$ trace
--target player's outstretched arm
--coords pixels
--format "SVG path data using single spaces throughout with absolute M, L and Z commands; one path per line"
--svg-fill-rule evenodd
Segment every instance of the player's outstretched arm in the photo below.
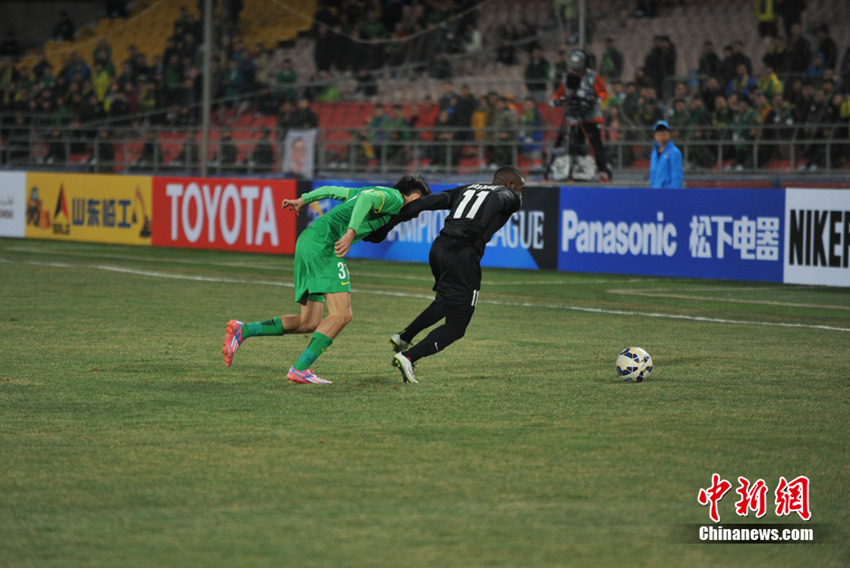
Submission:
M 449 209 L 451 205 L 450 196 L 447 192 L 441 192 L 419 198 L 407 204 L 383 226 L 366 236 L 363 240 L 374 243 L 379 243 L 383 241 L 394 227 L 399 224 L 415 217 L 425 210 Z
M 324 186 L 312 191 L 305 193 L 297 199 L 284 199 L 281 206 L 282 209 L 292 209 L 298 214 L 303 207 L 307 204 L 324 199 L 334 199 L 340 201 L 345 201 L 350 197 L 357 194 L 360 190 L 353 190 L 350 188 L 335 186 Z

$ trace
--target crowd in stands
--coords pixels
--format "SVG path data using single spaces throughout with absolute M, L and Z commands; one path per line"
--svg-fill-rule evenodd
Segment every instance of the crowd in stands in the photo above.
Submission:
M 565 72 L 569 45 L 558 48 L 551 64 L 533 26 L 523 22 L 500 27 L 491 65 L 522 68 L 527 94 L 521 101 L 495 91 L 477 94 L 453 76 L 452 59 L 459 54 L 482 52 L 474 0 L 425 0 L 421 2 L 348 0 L 343 3 L 320 0 L 313 25 L 315 77 L 298 77 L 285 45 L 250 44 L 235 33 L 240 4 L 214 19 L 213 96 L 219 107 L 277 117 L 276 140 L 282 140 L 289 129 L 316 128 L 319 121 L 310 103 L 341 101 L 338 79 L 343 75 L 357 78 L 356 98 L 380 102 L 375 70 L 411 66 L 446 85 L 440 100 L 427 99 L 408 115 L 395 105 L 376 105 L 372 118 L 356 134 L 356 160 L 380 159 L 401 164 L 412 157 L 408 142 L 414 137 L 427 143 L 427 155 L 434 163 L 456 164 L 469 144 L 487 147 L 487 161 L 501 164 L 515 150 L 536 160 L 544 151 L 544 132 L 559 125 L 547 124 L 539 109 Z M 709 39 L 699 60 L 687 63 L 692 70 L 687 78 L 676 77 L 677 49 L 668 36 L 657 35 L 642 65 L 631 79 L 623 77 L 624 58 L 616 39 L 607 37 L 603 54 L 589 54 L 589 62 L 606 80 L 610 96 L 604 104 L 606 141 L 645 143 L 656 120 L 669 120 L 675 141 L 687 144 L 686 156 L 692 166 L 708 168 L 720 162 L 739 168 L 761 167 L 779 156 L 780 147 L 769 142 L 793 138 L 803 144 L 804 161 L 810 167 L 839 166 L 847 159 L 850 116 L 850 46 L 841 57 L 825 23 L 811 36 L 804 35 L 798 16 L 781 20 L 788 37 L 781 37 L 778 21 L 758 23 L 760 33 L 773 37 L 772 47 L 758 58 L 745 53 L 740 40 L 718 51 Z M 9 133 L 33 125 L 45 131 L 58 156 L 62 138 L 82 145 L 112 128 L 149 126 L 197 128 L 201 93 L 202 23 L 184 7 L 162 52 L 141 54 L 133 46 L 125 60 L 115 61 L 108 40 L 99 39 L 90 54 L 72 49 L 58 70 L 42 54 L 33 65 L 21 65 L 15 57 L 21 53 L 12 33 L 0 47 L 6 55 L 0 64 L 0 114 Z M 55 39 L 72 40 L 75 26 L 64 12 L 52 33 Z M 622 158 L 625 166 L 642 157 L 628 145 Z M 836 141 L 827 157 L 824 140 Z M 754 152 L 752 140 L 764 141 Z
M 706 41 L 700 58 L 687 80 L 675 80 L 676 49 L 668 37 L 658 36 L 633 80 L 625 82 L 615 71 L 617 58 L 612 39 L 608 43 L 609 49 L 603 54 L 600 71 L 608 80 L 612 96 L 607 106 L 608 140 L 615 138 L 622 126 L 639 126 L 647 131 L 658 120 L 665 119 L 670 123 L 675 141 L 694 142 L 688 157 L 693 166 L 710 167 L 719 160 L 738 169 L 763 166 L 780 154 L 776 141 L 793 139 L 800 142 L 803 155 L 796 157 L 811 170 L 827 166 L 827 140 L 837 142 L 830 145 L 829 163 L 833 167 L 844 165 L 850 152 L 850 46 L 840 63 L 827 23 L 820 25 L 811 41 L 802 32 L 799 21 L 789 23 L 790 37 L 773 36 L 771 49 L 755 62 L 743 50 L 741 40 L 723 48 L 721 55 L 716 52 L 712 41 Z M 762 142 L 754 152 L 754 140 Z M 715 140 L 715 145 L 702 143 Z
M 453 82 L 445 82 L 441 96 L 436 101 L 427 95 L 422 102 L 411 107 L 408 114 L 402 104 L 376 104 L 364 128 L 354 133 L 359 144 L 353 147 L 353 161 L 363 164 L 375 159 L 392 166 L 403 166 L 415 158 L 429 164 L 426 168 L 453 169 L 463 157 L 485 160 L 490 167 L 515 161 L 515 151 L 532 162 L 542 159 L 544 147 L 543 143 L 546 125 L 538 106 L 531 97 L 517 101 L 493 91 L 479 97 L 473 95 L 468 85 L 463 84 L 458 91 Z M 409 143 L 414 140 L 418 142 L 414 147 Z
M 447 56 L 481 49 L 481 37 L 476 25 L 478 12 L 475 8 L 476 0 L 431 0 L 415 3 L 392 0 L 381 2 L 361 0 L 346 0 L 342 2 L 320 0 L 314 19 L 313 33 L 315 37 L 314 59 L 317 72 L 350 71 L 358 75 L 362 70 L 371 71 L 385 67 L 396 68 L 406 65 L 425 66 L 431 76 L 441 80 L 451 75 L 451 65 Z

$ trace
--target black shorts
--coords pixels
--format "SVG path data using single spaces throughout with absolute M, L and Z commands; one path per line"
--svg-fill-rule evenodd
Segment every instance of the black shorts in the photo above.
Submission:
M 432 245 L 429 256 L 429 260 L 435 283 L 433 289 L 436 293 L 436 300 L 444 305 L 466 311 L 473 311 L 477 302 L 481 279 L 481 256 L 475 247 L 466 242 L 460 241 L 442 236 L 438 236 Z

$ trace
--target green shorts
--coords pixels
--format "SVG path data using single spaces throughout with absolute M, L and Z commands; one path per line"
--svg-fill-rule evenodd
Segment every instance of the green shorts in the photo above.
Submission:
M 334 249 L 334 241 L 322 232 L 309 227 L 299 237 L 296 243 L 294 265 L 295 302 L 303 303 L 309 300 L 314 301 L 324 302 L 324 294 L 344 292 L 350 293 L 351 289 L 348 269 L 344 259 L 336 256 Z

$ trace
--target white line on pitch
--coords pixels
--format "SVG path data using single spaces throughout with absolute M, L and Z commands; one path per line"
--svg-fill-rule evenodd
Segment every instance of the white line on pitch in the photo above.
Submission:
M 175 264 L 209 266 L 233 268 L 249 268 L 259 270 L 270 270 L 285 273 L 293 273 L 292 266 L 269 264 L 218 262 L 197 260 L 139 256 L 128 256 L 119 254 L 71 251 L 41 250 L 24 247 L 6 247 L 6 251 L 33 254 L 53 255 L 58 254 L 83 258 L 121 260 L 147 262 L 153 262 L 160 265 L 167 264 Z M 562 285 L 561 281 L 551 280 L 484 281 L 488 286 L 509 285 Z M 431 276 L 400 275 L 396 274 L 391 276 L 394 279 L 427 282 L 432 280 Z M 374 273 L 358 271 L 357 275 L 361 277 L 378 278 L 387 278 L 386 273 Z M 600 280 L 591 282 L 582 281 L 581 284 L 595 284 L 612 282 L 609 280 Z
M 620 295 L 628 295 L 646 297 L 669 298 L 690 300 L 748 304 L 749 305 L 755 304 L 799 308 L 816 308 L 832 310 L 850 310 L 848 306 L 784 302 L 764 300 L 745 299 L 735 298 L 722 298 L 707 296 L 697 296 L 686 294 L 679 294 L 654 290 L 641 290 L 611 289 L 608 293 Z
M 482 300 L 479 304 L 571 311 L 609 315 L 620 315 L 681 320 L 708 323 L 712 323 L 823 330 L 829 331 L 850 332 L 850 328 L 821 325 L 774 322 L 748 321 L 685 315 L 644 312 L 552 304 L 538 304 L 523 302 L 506 302 Z M 255 280 L 248 281 L 239 279 L 204 276 L 183 275 L 152 271 L 148 271 L 105 265 L 91 265 L 87 268 L 155 278 L 214 283 L 255 284 L 292 288 L 293 284 L 288 282 Z M 357 290 L 357 294 L 362 294 L 432 300 L 433 295 L 402 293 L 363 289 Z M 49 266 L 67 267 L 53 263 L 40 263 L 31 260 L 28 264 L 43 264 Z

